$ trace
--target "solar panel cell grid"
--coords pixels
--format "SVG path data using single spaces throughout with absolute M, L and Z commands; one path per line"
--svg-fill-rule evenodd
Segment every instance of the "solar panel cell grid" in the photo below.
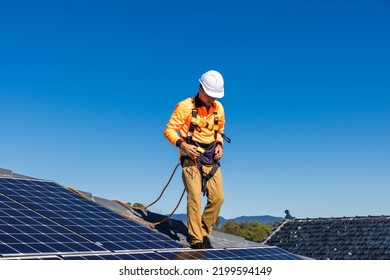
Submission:
M 41 216 L 37 213 L 26 208 L 22 205 L 13 201 L 0 193 L 0 255 L 39 253 L 79 252 L 100 251 L 106 251 L 74 233 Z
M 3 192 L 46 217 L 75 232 L 79 233 L 92 242 L 100 244 L 105 248 L 112 251 L 135 250 L 175 248 L 180 248 L 183 246 L 166 237 L 156 233 L 150 229 L 142 226 L 100 206 L 95 203 L 80 196 L 72 192 L 53 182 L 38 181 L 30 180 L 10 180 L 2 179 L 0 182 L 0 192 Z

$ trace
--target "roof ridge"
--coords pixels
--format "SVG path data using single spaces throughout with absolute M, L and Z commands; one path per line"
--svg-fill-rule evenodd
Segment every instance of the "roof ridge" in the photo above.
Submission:
M 385 218 L 386 219 L 390 219 L 390 215 L 369 215 L 367 216 L 362 216 L 346 217 L 348 216 L 340 217 L 330 217 L 306 218 L 295 218 L 294 221 L 299 222 L 303 221 L 320 220 L 350 220 L 369 219 L 381 219 Z

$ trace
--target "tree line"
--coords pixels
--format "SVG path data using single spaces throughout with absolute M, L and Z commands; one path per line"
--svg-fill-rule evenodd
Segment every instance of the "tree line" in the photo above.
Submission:
M 233 220 L 229 221 L 220 228 L 217 227 L 218 230 L 226 233 L 234 235 L 243 237 L 247 240 L 255 242 L 260 242 L 264 240 L 269 233 L 273 230 L 273 226 L 270 224 L 263 224 L 257 221 L 249 222 L 238 223 Z

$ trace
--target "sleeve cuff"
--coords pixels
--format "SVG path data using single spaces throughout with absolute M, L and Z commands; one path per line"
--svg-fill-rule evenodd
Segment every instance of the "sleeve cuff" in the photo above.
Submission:
M 183 141 L 182 139 L 179 139 L 177 140 L 175 145 L 180 148 L 181 145 Z

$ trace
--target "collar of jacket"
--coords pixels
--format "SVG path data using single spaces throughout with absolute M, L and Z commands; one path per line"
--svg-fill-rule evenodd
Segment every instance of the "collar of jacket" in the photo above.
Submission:
M 194 103 L 196 108 L 204 106 L 205 107 L 206 107 L 202 101 L 201 101 L 199 97 L 199 93 L 195 96 L 194 101 Z M 214 109 L 216 105 L 215 103 L 215 101 L 212 106 L 213 106 Z

